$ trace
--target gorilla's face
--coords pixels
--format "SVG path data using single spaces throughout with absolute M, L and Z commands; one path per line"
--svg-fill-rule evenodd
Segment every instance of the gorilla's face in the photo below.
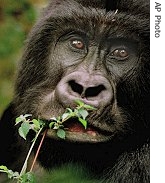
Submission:
M 63 73 L 62 77 L 52 91 L 43 96 L 43 100 L 39 102 L 39 116 L 46 119 L 59 114 L 66 108 L 75 106 L 76 98 L 87 104 L 94 106 L 98 110 L 93 113 L 88 121 L 88 127 L 85 131 L 82 126 L 74 121 L 65 123 L 65 127 L 67 128 L 67 139 L 85 141 L 90 141 L 94 142 L 108 140 L 118 130 L 122 130 L 126 118 L 123 116 L 122 111 L 117 104 L 116 91 L 116 87 L 121 78 L 125 77 L 126 74 L 130 74 L 131 70 L 136 66 L 138 61 L 137 56 L 137 45 L 135 41 L 131 41 L 128 39 L 119 38 L 115 37 L 106 39 L 100 35 L 88 35 L 82 29 L 82 32 L 73 32 L 62 35 L 56 44 L 52 53 L 49 70 L 56 71 L 51 68 L 56 68 L 57 63 L 61 66 Z M 100 40 L 97 40 L 99 36 Z
M 67 107 L 74 108 L 77 98 L 87 104 L 94 106 L 98 110 L 91 112 L 88 122 L 88 126 L 86 130 L 75 119 L 67 121 L 63 124 L 66 129 L 66 140 L 95 143 L 109 140 L 117 134 L 123 133 L 127 129 L 128 123 L 130 117 L 129 110 L 133 111 L 134 106 L 140 102 L 133 99 L 137 92 L 144 90 L 135 86 L 139 79 L 139 76 L 144 64 L 140 58 L 140 50 L 143 43 L 140 44 L 139 32 L 130 32 L 129 26 L 135 23 L 132 16 L 127 16 L 121 13 L 111 12 L 107 13 L 103 10 L 90 9 L 81 7 L 77 13 L 77 6 L 69 7 L 69 5 L 62 8 L 65 13 L 58 15 L 60 8 L 38 23 L 29 40 L 27 52 L 24 56 L 24 60 L 19 75 L 17 86 L 18 94 L 16 100 L 16 105 L 19 113 L 30 113 L 34 116 L 43 119 L 48 120 L 53 117 L 61 115 Z M 49 130 L 48 135 L 53 138 L 57 138 L 54 131 Z M 139 29 L 135 25 L 135 29 Z

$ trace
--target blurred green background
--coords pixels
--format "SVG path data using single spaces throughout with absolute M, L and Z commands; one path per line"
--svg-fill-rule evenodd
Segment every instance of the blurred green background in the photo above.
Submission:
M 5 108 L 10 102 L 12 99 L 13 93 L 13 89 L 15 77 L 16 68 L 19 60 L 20 60 L 26 37 L 29 32 L 30 31 L 43 7 L 47 5 L 48 0 L 0 0 L 0 116 Z

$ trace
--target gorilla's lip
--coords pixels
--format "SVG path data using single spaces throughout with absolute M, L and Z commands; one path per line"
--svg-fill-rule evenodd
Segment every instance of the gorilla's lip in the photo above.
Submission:
M 80 142 L 84 143 L 83 142 L 93 143 L 104 142 L 110 140 L 112 138 L 113 134 L 109 132 L 104 131 L 98 128 L 93 126 L 94 125 L 88 125 L 86 129 L 80 123 L 75 120 L 73 121 L 69 120 L 69 122 L 65 122 L 64 127 L 65 133 L 66 131 L 66 136 L 65 140 L 67 141 Z M 60 140 L 56 133 L 55 134 L 55 130 L 49 129 L 47 133 L 47 136 L 54 139 L 58 139 Z

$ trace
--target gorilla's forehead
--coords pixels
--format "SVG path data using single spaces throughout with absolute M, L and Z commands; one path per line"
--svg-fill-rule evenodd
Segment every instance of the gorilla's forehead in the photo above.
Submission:
M 59 10 L 56 13 L 55 9 L 50 15 L 48 12 L 49 16 L 44 17 L 44 21 L 42 21 L 42 22 L 44 29 L 55 31 L 55 35 L 58 36 L 58 33 L 62 35 L 71 31 L 80 31 L 90 35 L 88 35 L 88 36 L 93 38 L 94 36 L 97 38 L 101 36 L 109 37 L 113 36 L 120 37 L 136 37 L 141 29 L 145 30 L 141 27 L 138 27 L 138 25 L 144 26 L 144 23 L 142 19 L 138 19 L 133 15 L 126 14 L 121 12 L 115 11 L 106 12 L 104 9 L 99 9 L 82 7 L 78 12 L 77 9 L 73 8 L 64 9 L 67 7 L 64 7 L 63 13 L 58 14 Z
M 42 18 L 40 22 L 47 24 L 47 23 L 53 27 L 59 30 L 64 30 L 73 28 L 74 29 L 80 29 L 80 30 L 84 29 L 85 32 L 89 32 L 94 34 L 98 33 L 105 34 L 109 33 L 110 34 L 117 32 L 120 36 L 120 31 L 123 35 L 128 36 L 132 35 L 132 32 L 136 33 L 137 35 L 142 32 L 144 33 L 145 31 L 149 32 L 149 22 L 145 18 L 144 14 L 133 14 L 128 11 L 123 11 L 119 9 L 115 9 L 114 11 L 107 11 L 105 5 L 105 1 L 97 0 L 98 1 L 93 0 L 89 1 L 90 0 L 62 0 L 60 1 L 56 0 L 51 3 L 45 10 L 43 14 Z

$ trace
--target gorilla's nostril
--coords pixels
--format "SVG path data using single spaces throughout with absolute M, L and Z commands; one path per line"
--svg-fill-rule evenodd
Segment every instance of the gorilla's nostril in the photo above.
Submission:
M 85 97 L 94 97 L 98 95 L 100 94 L 98 93 L 100 93 L 104 90 L 106 89 L 104 85 L 99 85 L 95 87 L 90 87 L 86 89 L 85 93 Z
M 90 87 L 86 88 L 86 89 L 80 84 L 79 84 L 74 80 L 70 80 L 68 83 L 72 90 L 72 91 L 78 93 L 82 98 L 86 97 L 85 98 L 91 97 L 95 97 L 99 95 L 103 90 L 106 90 L 105 86 L 101 84 L 101 85 Z
M 68 82 L 72 90 L 77 93 L 81 95 L 83 91 L 83 86 L 82 86 L 74 81 L 75 80 L 72 80 Z

